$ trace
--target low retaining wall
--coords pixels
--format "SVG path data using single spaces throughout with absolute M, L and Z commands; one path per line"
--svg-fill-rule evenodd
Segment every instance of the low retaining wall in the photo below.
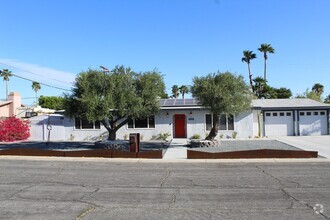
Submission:
M 0 155 L 33 156 L 45 156 L 68 157 L 93 157 L 116 158 L 140 158 L 159 159 L 163 159 L 163 150 L 159 150 L 139 152 L 120 151 L 111 149 L 101 149 L 89 150 L 71 151 L 67 151 L 45 150 L 37 149 L 19 148 L 15 148 L 13 149 L 0 150 Z
M 241 159 L 264 158 L 317 158 L 318 156 L 318 152 L 316 151 L 305 151 L 285 150 L 260 149 L 262 150 L 235 151 L 229 152 L 207 152 L 191 150 L 187 150 L 187 158 L 190 159 Z

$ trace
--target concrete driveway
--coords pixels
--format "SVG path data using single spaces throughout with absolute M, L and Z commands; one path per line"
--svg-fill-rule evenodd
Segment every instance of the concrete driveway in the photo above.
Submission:
M 318 151 L 318 154 L 323 157 L 330 158 L 330 137 L 329 135 L 326 135 L 322 136 L 286 136 L 273 138 L 276 140 L 293 146 L 299 148 L 303 150 L 312 151 Z

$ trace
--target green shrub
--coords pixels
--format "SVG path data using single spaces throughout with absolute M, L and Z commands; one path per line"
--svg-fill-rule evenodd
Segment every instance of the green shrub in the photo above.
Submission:
M 193 139 L 201 139 L 201 136 L 199 134 L 195 134 L 190 138 Z
M 159 136 L 163 141 L 166 141 L 167 138 L 171 136 L 171 134 L 167 133 L 160 133 Z

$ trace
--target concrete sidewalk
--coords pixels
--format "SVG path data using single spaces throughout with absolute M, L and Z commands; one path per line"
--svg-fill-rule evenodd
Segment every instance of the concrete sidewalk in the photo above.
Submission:
M 330 136 L 326 135 L 322 135 L 324 136 L 286 136 L 273 138 L 276 140 L 293 146 L 307 151 L 318 151 L 318 154 L 323 157 L 330 158 Z
M 163 157 L 164 160 L 172 160 L 183 159 L 187 159 L 187 148 L 186 146 L 188 142 L 187 143 L 187 139 L 172 139 L 170 145 L 166 151 Z

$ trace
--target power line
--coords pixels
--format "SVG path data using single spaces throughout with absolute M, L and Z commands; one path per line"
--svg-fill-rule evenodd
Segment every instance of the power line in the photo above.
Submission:
M 62 81 L 48 77 L 44 76 L 44 75 L 32 72 L 31 71 L 16 67 L 8 64 L 2 63 L 0 61 L 0 64 L 11 67 L 12 68 L 19 69 L 25 72 L 31 73 L 31 74 L 44 77 L 45 78 L 47 78 L 61 83 L 66 84 L 68 83 L 63 81 Z
M 43 83 L 37 82 L 41 85 L 42 85 L 53 88 L 65 91 L 70 91 L 72 90 L 65 89 L 58 87 L 50 85 Z M 28 81 L 35 82 L 35 80 L 33 80 L 23 77 L 17 75 L 12 73 L 13 76 L 23 79 Z

